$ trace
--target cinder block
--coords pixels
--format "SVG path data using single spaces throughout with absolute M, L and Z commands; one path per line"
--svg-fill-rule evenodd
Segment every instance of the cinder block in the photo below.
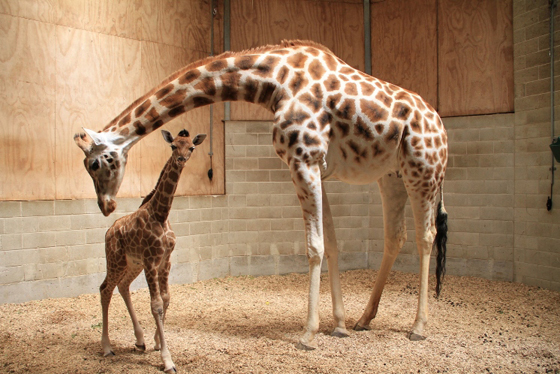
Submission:
M 21 217 L 22 215 L 22 203 L 17 201 L 3 201 L 1 202 L 0 203 L 0 218 Z
M 266 255 L 259 256 L 251 255 L 249 263 L 249 275 L 260 276 L 276 274 L 276 256 Z
M 42 232 L 40 233 L 34 233 L 22 234 L 22 248 L 26 249 L 33 248 L 45 248 L 52 247 L 56 246 L 56 234 L 53 232 Z
M 48 215 L 50 216 L 54 215 L 54 201 L 29 201 L 22 203 L 22 216 L 44 216 Z
M 80 231 L 56 231 L 55 236 L 56 246 L 68 246 L 86 244 L 86 235 L 84 230 Z
M 305 255 L 282 255 L 278 257 L 278 274 L 303 273 L 308 273 L 309 269 L 309 266 L 307 258 Z
M 84 204 L 84 200 L 55 200 L 54 204 L 55 215 L 69 215 L 84 214 L 86 213 Z
M 24 271 L 22 266 L 14 266 L 8 267 L 0 266 L 0 276 L 3 284 L 7 284 L 16 283 L 24 281 Z

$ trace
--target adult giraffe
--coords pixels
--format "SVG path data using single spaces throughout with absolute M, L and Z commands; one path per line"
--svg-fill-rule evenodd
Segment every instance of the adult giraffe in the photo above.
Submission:
M 195 62 L 176 72 L 131 105 L 99 132 L 84 129 L 90 137 L 91 141 L 83 134 L 75 134 L 75 140 L 86 155 L 84 165 L 94 181 L 99 206 L 104 215 L 109 215 L 116 207 L 115 197 L 123 177 L 129 149 L 142 138 L 172 119 L 194 108 L 222 101 L 245 101 L 261 105 L 275 113 L 272 141 L 277 154 L 289 167 L 303 213 L 310 272 L 309 299 L 306 330 L 297 346 L 303 349 L 315 349 L 313 340 L 319 325 L 318 301 L 321 266 L 323 255 L 327 256 L 335 325 L 333 336 L 347 336 L 339 276 L 336 239 L 328 201 L 321 182 L 329 177 L 354 184 L 378 182 L 383 202 L 384 232 L 384 254 L 371 296 L 363 314 L 355 326 L 356 330 L 368 329 L 370 321 L 375 317 L 383 288 L 392 265 L 406 239 L 404 211 L 406 200 L 410 198 L 415 224 L 417 249 L 420 255 L 420 289 L 416 318 L 409 335 L 410 340 L 421 339 L 428 316 L 428 281 L 430 253 L 434 242 L 438 243 L 437 280 L 436 291 L 438 295 L 445 265 L 446 215 L 442 202 L 442 185 L 447 163 L 447 136 L 441 120 L 436 111 L 417 94 L 372 77 L 349 66 L 324 46 L 308 41 L 284 41 L 277 45 L 266 46 L 242 52 L 229 52 Z M 440 197 L 437 232 L 434 210 L 439 190 Z

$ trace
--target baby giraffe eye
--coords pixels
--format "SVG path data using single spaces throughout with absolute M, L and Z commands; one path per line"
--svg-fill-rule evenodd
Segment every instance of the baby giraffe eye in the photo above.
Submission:
M 171 145 L 171 148 L 174 152 L 177 148 L 177 146 L 173 145 Z

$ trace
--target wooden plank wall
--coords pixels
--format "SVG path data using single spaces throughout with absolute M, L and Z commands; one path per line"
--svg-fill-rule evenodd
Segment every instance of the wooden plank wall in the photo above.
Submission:
M 454 116 L 508 112 L 512 112 L 514 108 L 513 87 L 513 28 L 512 24 L 513 6 L 512 0 L 439 0 L 438 28 L 439 32 L 439 78 L 439 111 L 442 116 Z
M 94 2 L 60 0 L 52 4 L 48 2 L 13 1 L 0 2 L 0 133 L 0 199 L 5 200 L 95 198 L 93 184 L 83 165 L 83 154 L 73 141 L 73 135 L 84 127 L 99 130 L 134 100 L 171 73 L 190 62 L 208 55 L 210 51 L 211 0 L 187 0 L 172 2 L 162 0 L 124 1 L 101 0 Z M 221 106 L 216 106 L 214 126 L 213 183 L 208 182 L 207 171 L 210 166 L 208 138 L 189 161 L 178 190 L 178 194 L 224 194 L 224 145 Z M 170 152 L 160 134 L 153 134 L 131 149 L 127 172 L 118 196 L 127 197 L 145 195 L 152 189 Z M 165 128 L 176 134 L 183 127 L 194 133 L 209 132 L 209 108 L 202 108 L 180 117 Z M 222 35 L 222 8 L 215 22 L 215 35 Z M 221 38 L 216 37 L 216 52 L 222 51 Z
M 353 67 L 364 70 L 364 49 L 363 0 L 318 1 L 304 0 L 231 0 L 231 49 L 237 51 L 268 44 L 276 44 L 285 39 L 309 39 L 323 44 Z M 273 114 L 257 106 L 244 103 L 231 103 L 231 119 L 252 120 L 273 119 Z
M 437 105 L 437 0 L 390 0 L 392 1 L 371 2 L 371 37 L 372 75 L 378 78 L 418 93 L 435 108 Z

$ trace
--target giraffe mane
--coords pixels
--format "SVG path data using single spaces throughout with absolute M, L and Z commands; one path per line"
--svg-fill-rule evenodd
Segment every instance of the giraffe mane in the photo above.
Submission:
M 158 91 L 162 87 L 168 84 L 186 72 L 204 65 L 219 59 L 249 54 L 262 53 L 281 48 L 298 47 L 313 47 L 319 49 L 328 54 L 333 54 L 333 52 L 322 44 L 308 40 L 286 40 L 286 39 L 275 45 L 266 45 L 239 51 L 227 51 L 215 56 L 211 56 L 197 60 L 176 71 L 156 86 L 152 88 L 149 92 L 137 99 L 131 104 L 120 114 L 111 121 L 103 130 L 105 130 L 111 127 L 120 120 L 128 113 Z

